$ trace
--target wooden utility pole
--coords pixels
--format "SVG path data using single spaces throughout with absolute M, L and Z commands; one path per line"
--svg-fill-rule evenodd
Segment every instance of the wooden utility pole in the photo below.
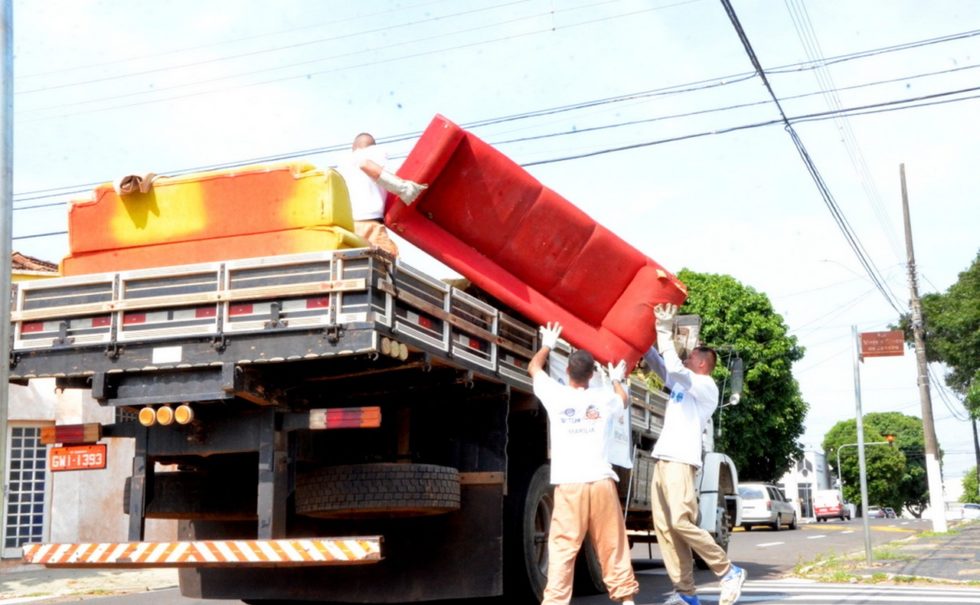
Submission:
M 938 454 L 938 447 L 933 417 L 926 354 L 925 333 L 920 299 L 918 293 L 917 282 L 905 172 L 904 162 L 900 167 L 902 201 L 910 294 L 911 320 L 917 365 L 917 379 L 919 387 L 925 446 L 926 466 L 933 531 L 946 533 L 947 529 L 941 472 Z

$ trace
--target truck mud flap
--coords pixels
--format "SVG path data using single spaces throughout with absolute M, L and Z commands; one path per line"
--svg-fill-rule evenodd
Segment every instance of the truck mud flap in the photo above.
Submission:
M 23 562 L 51 567 L 130 568 L 239 567 L 286 567 L 371 564 L 381 562 L 381 536 L 360 536 L 354 537 L 265 540 L 204 540 L 200 541 L 48 544 L 28 544 L 23 547 Z

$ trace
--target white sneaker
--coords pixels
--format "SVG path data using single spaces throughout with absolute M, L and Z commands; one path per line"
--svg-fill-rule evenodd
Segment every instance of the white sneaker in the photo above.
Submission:
M 720 590 L 719 605 L 734 605 L 740 596 L 742 587 L 747 577 L 745 570 L 732 564 L 730 569 L 720 581 Z
M 683 595 L 674 591 L 662 605 L 700 605 L 700 601 L 696 595 Z

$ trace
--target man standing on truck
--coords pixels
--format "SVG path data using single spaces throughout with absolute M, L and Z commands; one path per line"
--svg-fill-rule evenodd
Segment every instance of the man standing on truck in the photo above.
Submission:
M 403 179 L 385 169 L 387 155 L 376 143 L 374 137 L 370 133 L 362 132 L 355 137 L 350 154 L 336 167 L 346 182 L 350 199 L 356 234 L 368 240 L 371 244 L 388 252 L 395 256 L 399 255 L 397 245 L 390 239 L 383 221 L 385 207 L 386 191 L 393 193 L 407 204 L 411 204 L 427 186 Z
M 737 601 L 747 575 L 743 569 L 732 564 L 726 553 L 698 523 L 698 504 L 694 481 L 695 475 L 702 464 L 702 437 L 707 423 L 717 406 L 719 391 L 711 375 L 718 357 L 711 348 L 697 346 L 682 363 L 676 351 L 673 338 L 673 328 L 677 305 L 660 303 L 654 309 L 659 355 L 653 347 L 643 356 L 649 367 L 660 375 L 671 392 L 666 407 L 662 433 L 651 453 L 656 460 L 652 488 L 652 509 L 654 526 L 667 571 L 675 590 L 664 605 L 699 605 L 694 579 L 692 550 L 698 554 L 721 580 L 720 605 L 732 605 Z
M 569 355 L 567 368 L 568 384 L 563 384 L 549 376 L 543 368 L 562 331 L 559 323 L 549 324 L 542 328 L 542 345 L 529 362 L 528 370 L 533 380 L 534 393 L 546 409 L 550 421 L 551 483 L 555 485 L 554 506 L 549 532 L 547 581 L 542 605 L 567 605 L 571 600 L 575 560 L 586 535 L 590 535 L 602 569 L 603 579 L 612 600 L 632 605 L 639 588 L 633 572 L 628 541 L 616 482 L 618 478 L 608 460 L 608 429 L 611 422 L 627 408 L 629 399 L 622 385 L 625 375 L 625 363 L 609 367 L 614 393 L 605 388 L 589 388 L 595 365 L 594 357 L 586 350 L 578 350 Z

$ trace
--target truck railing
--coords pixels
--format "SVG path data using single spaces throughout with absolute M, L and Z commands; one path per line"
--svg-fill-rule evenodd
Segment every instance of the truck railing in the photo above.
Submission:
M 15 284 L 12 312 L 13 359 L 12 380 L 65 375 L 65 369 L 43 362 L 46 353 L 105 348 L 108 358 L 129 346 L 148 343 L 154 346 L 150 371 L 194 365 L 169 353 L 168 341 L 209 340 L 216 342 L 269 332 L 324 331 L 338 333 L 349 328 L 380 328 L 392 338 L 378 338 L 373 345 L 379 354 L 406 355 L 406 345 L 443 357 L 524 390 L 531 390 L 526 366 L 538 345 L 537 329 L 484 301 L 399 261 L 393 262 L 380 253 L 359 249 L 297 254 L 49 279 Z M 665 401 L 663 394 L 649 389 L 641 380 L 630 380 L 633 428 L 657 436 L 662 426 Z M 262 362 L 316 358 L 326 352 L 295 350 Z M 241 358 L 233 361 L 246 364 L 257 360 Z

